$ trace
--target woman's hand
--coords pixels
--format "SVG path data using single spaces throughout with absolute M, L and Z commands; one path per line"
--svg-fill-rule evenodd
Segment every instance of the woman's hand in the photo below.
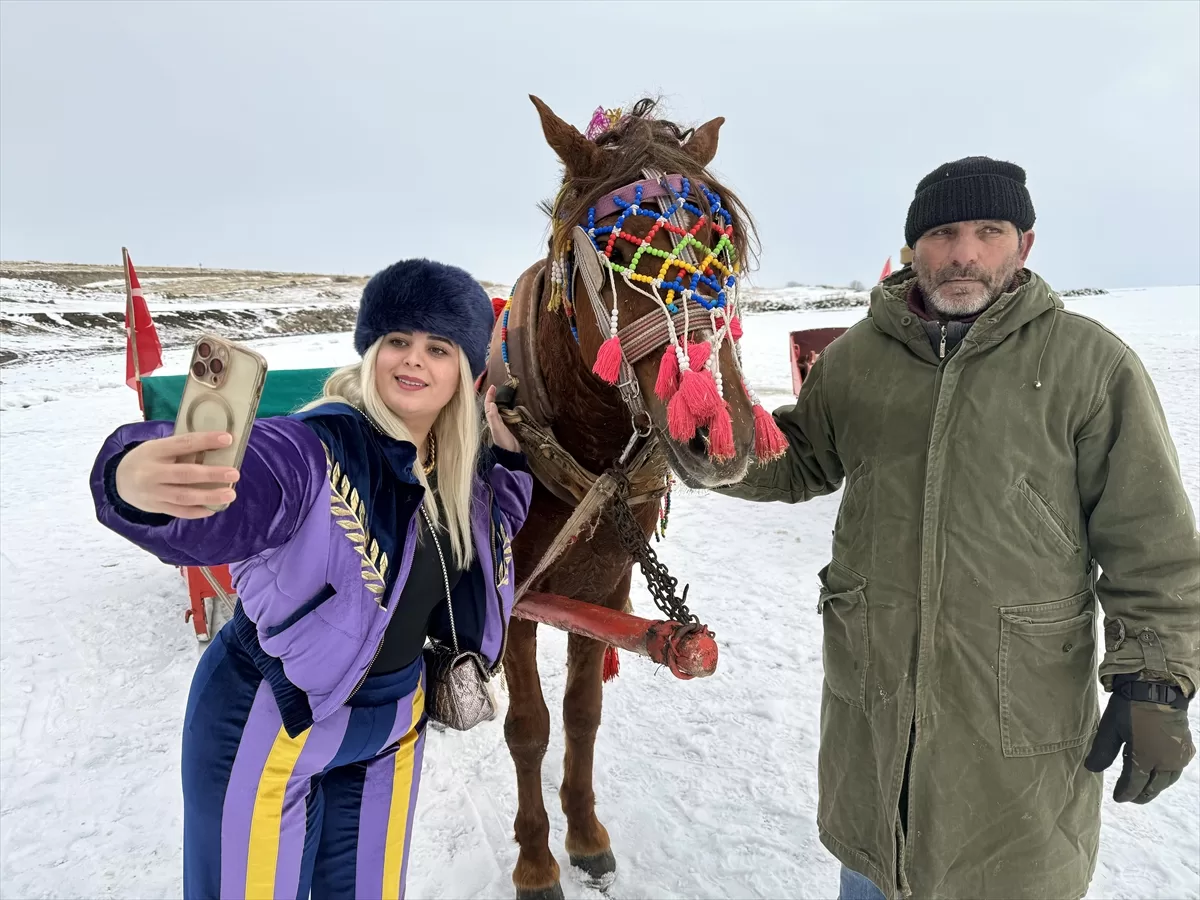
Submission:
M 488 390 L 485 397 L 485 414 L 494 445 L 511 452 L 521 452 L 519 442 L 504 423 L 501 417 L 495 400 L 497 388 L 493 384 Z
M 215 514 L 206 506 L 215 506 L 232 502 L 237 496 L 231 487 L 198 488 L 193 485 L 235 483 L 239 477 L 238 470 L 227 467 L 178 462 L 180 457 L 186 457 L 198 452 L 228 447 L 232 441 L 231 434 L 219 432 L 196 432 L 147 441 L 127 453 L 118 465 L 115 480 L 117 493 L 124 502 L 144 512 L 165 514 L 178 518 L 192 519 L 205 518 Z

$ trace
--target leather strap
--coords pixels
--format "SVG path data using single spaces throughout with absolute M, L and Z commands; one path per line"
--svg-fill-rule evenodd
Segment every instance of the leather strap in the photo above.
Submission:
M 542 426 L 529 418 L 528 410 L 521 406 L 516 406 L 512 409 L 500 409 L 501 415 L 507 425 L 514 430 L 535 476 L 548 490 L 565 503 L 572 506 L 582 503 L 595 486 L 600 477 L 583 467 L 556 439 L 551 429 Z M 647 441 L 628 469 L 627 479 L 630 485 L 629 505 L 649 502 L 661 496 L 666 486 L 666 458 L 652 452 L 654 441 Z
M 636 198 L 636 188 L 642 187 L 642 203 L 666 197 L 672 197 L 672 193 L 664 187 L 658 178 L 647 176 L 645 179 L 625 186 L 602 197 L 595 204 L 594 219 L 599 220 L 620 212 L 623 208 L 615 201 L 618 197 L 626 204 L 633 204 Z M 669 175 L 666 180 L 676 194 L 682 192 L 683 175 Z
M 554 410 L 537 360 L 536 343 L 541 300 L 545 284 L 546 261 L 542 260 L 529 267 L 518 279 L 515 285 L 508 317 L 508 335 L 507 348 L 509 363 L 507 372 L 501 350 L 501 329 L 498 323 L 494 330 L 486 381 L 487 385 L 504 386 L 508 380 L 508 370 L 512 373 L 520 401 L 526 408 L 528 417 L 541 424 L 550 425 L 554 419 Z
M 671 338 L 663 311 L 655 310 L 641 317 L 619 331 L 623 352 L 627 361 L 633 365 L 657 350 L 662 350 Z M 686 315 L 684 309 L 672 315 L 672 321 L 677 335 L 682 335 L 685 329 L 690 334 L 712 328 L 711 313 L 695 300 L 688 300 L 686 304 Z

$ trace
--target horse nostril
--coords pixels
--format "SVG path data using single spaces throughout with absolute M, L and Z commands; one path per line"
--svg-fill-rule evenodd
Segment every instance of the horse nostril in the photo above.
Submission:
M 688 441 L 687 446 L 690 451 L 697 455 L 703 455 L 707 450 L 707 441 L 709 433 L 708 428 L 703 426 L 698 429 L 696 434 Z

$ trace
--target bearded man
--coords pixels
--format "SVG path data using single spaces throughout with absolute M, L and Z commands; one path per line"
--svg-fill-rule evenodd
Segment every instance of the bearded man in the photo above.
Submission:
M 975 156 L 942 165 L 919 183 L 904 228 L 914 262 L 873 289 L 869 315 L 826 348 L 806 378 L 796 403 L 774 413 L 790 444 L 786 456 L 720 491 L 752 500 L 798 502 L 845 487 L 833 535 L 832 560 L 820 573 L 824 677 L 822 700 L 818 822 L 822 843 L 842 862 L 842 900 L 890 897 L 1062 900 L 1085 895 L 1097 860 L 1103 771 L 1125 747 L 1115 801 L 1147 803 L 1174 782 L 1195 754 L 1185 712 L 1200 673 L 1200 538 L 1156 389 L 1136 353 L 1104 326 L 1071 310 L 1025 263 L 1034 244 L 1034 208 L 1020 166 Z M 1111 699 L 1100 718 L 1097 681 L 1096 600 L 1104 613 L 1104 652 L 1097 675 Z

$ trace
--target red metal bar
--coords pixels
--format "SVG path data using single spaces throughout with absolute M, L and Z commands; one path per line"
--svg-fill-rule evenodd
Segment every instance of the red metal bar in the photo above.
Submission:
M 210 632 L 205 600 L 216 598 L 217 594 L 198 567 L 180 567 L 187 584 L 189 595 L 189 607 L 185 614 L 185 620 L 190 621 L 199 641 L 208 641 L 213 636 Z M 228 566 L 211 566 L 212 573 L 220 585 L 231 595 L 235 593 Z
M 692 628 L 668 621 L 654 621 L 626 613 L 552 594 L 527 592 L 512 611 L 515 616 L 602 641 L 624 650 L 644 656 L 669 668 L 678 677 L 685 679 L 710 676 L 715 671 L 718 660 L 718 647 L 706 627 Z

